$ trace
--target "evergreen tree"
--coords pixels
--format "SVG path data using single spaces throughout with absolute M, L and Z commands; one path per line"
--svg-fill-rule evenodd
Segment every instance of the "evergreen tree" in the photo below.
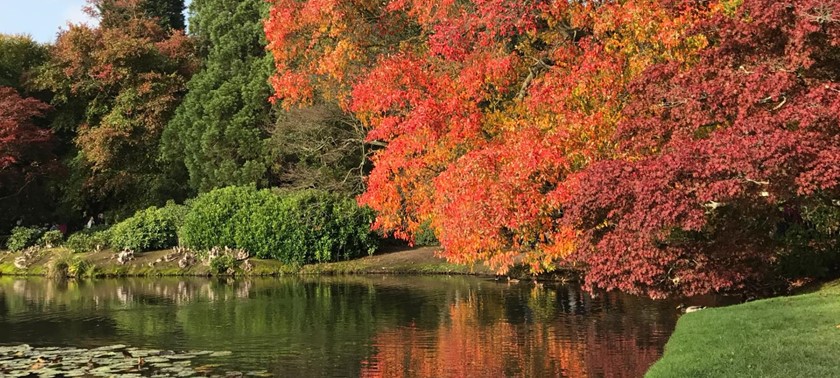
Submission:
M 267 138 L 265 130 L 271 123 L 270 87 L 267 81 L 273 70 L 273 59 L 266 54 L 262 20 L 267 14 L 268 4 L 262 0 L 194 0 L 190 7 L 190 32 L 206 56 L 203 69 L 188 82 L 189 92 L 165 131 L 162 155 L 171 162 L 183 162 L 189 172 L 191 188 L 201 192 L 220 186 L 256 183 L 264 184 L 268 172 L 264 142 Z
M 158 18 L 160 25 L 166 28 L 177 30 L 181 30 L 185 29 L 185 21 L 184 12 L 185 8 L 183 0 L 146 0 L 144 3 L 144 8 L 148 16 Z
M 145 17 L 151 19 L 156 19 L 159 25 L 166 30 L 181 30 L 185 29 L 184 7 L 184 0 L 143 0 L 139 1 L 139 7 L 127 6 L 122 2 L 115 0 L 96 0 L 93 4 L 97 14 L 100 16 L 100 25 L 104 27 L 119 27 L 132 18 L 138 17 L 137 11 L 143 12 Z

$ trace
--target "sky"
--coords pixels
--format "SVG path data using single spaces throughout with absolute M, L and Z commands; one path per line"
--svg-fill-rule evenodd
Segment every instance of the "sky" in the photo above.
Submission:
M 86 23 L 90 25 L 95 25 L 97 21 L 89 17 L 82 10 L 87 0 L 0 0 L 0 33 L 7 34 L 27 34 L 37 41 L 45 43 L 54 42 L 59 28 L 65 27 L 68 22 L 77 23 Z
M 82 10 L 87 0 L 0 0 L 0 33 L 9 34 L 29 34 L 38 42 L 53 42 L 60 27 L 64 27 L 68 22 L 96 24 L 96 20 L 90 19 Z

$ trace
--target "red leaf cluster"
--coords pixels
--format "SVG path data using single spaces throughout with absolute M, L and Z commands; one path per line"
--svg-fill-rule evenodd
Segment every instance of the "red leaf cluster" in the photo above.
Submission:
M 52 134 L 49 130 L 38 127 L 35 123 L 36 119 L 44 116 L 50 107 L 46 104 L 34 98 L 22 98 L 15 89 L 7 87 L 0 87 L 0 189 L 0 193 L 13 194 L 35 178 L 47 172 L 54 162 L 54 157 L 51 152 L 52 144 Z
M 838 199 L 838 149 L 840 145 L 840 53 L 840 6 L 819 1 L 779 2 L 764 0 L 747 0 L 732 14 L 718 13 L 697 27 L 715 44 L 701 53 L 697 63 L 685 66 L 670 61 L 650 68 L 634 82 L 615 138 L 625 159 L 604 161 L 590 166 L 574 178 L 576 192 L 567 209 L 566 220 L 583 232 L 581 258 L 589 264 L 587 282 L 590 286 L 662 296 L 676 292 L 687 295 L 742 288 L 766 278 L 780 249 L 784 248 L 774 236 L 779 225 L 797 221 L 790 213 L 799 214 L 808 202 Z

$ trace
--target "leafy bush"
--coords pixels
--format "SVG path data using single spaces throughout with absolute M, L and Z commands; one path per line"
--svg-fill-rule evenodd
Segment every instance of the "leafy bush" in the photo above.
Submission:
M 68 264 L 67 271 L 67 275 L 71 277 L 81 278 L 82 277 L 91 277 L 95 276 L 96 269 L 94 265 L 88 261 L 83 258 L 71 258 Z
M 45 247 L 50 248 L 58 246 L 63 242 L 63 235 L 60 231 L 56 230 L 51 230 L 46 232 L 41 236 L 40 240 L 40 244 Z
M 420 225 L 420 229 L 415 235 L 414 244 L 418 246 L 434 246 L 439 245 L 439 241 L 436 236 L 433 227 L 431 226 L 431 222 L 427 221 Z
M 286 263 L 302 263 L 332 261 L 348 259 L 373 252 L 377 242 L 369 227 L 373 219 L 372 211 L 358 207 L 352 199 L 314 190 L 294 192 L 274 192 L 245 187 L 228 187 L 203 194 L 192 201 L 190 210 L 179 233 L 183 244 L 194 249 L 208 249 L 216 246 L 223 247 L 242 248 L 261 258 L 275 258 Z
M 229 268 L 234 268 L 236 265 L 236 261 L 233 256 L 227 254 L 223 254 L 212 259 L 209 264 L 212 271 L 217 274 L 223 274 L 227 272 Z
M 108 230 L 100 230 L 96 231 L 88 230 L 73 233 L 66 241 L 64 246 L 75 253 L 80 253 L 95 252 L 108 247 L 109 245 L 110 233 Z
M 165 206 L 159 209 L 162 214 L 173 222 L 175 226 L 176 230 L 181 227 L 186 216 L 189 211 L 189 207 L 185 205 L 179 205 L 172 201 L 168 201 Z
M 195 249 L 209 249 L 216 246 L 222 247 L 226 246 L 231 247 L 237 246 L 235 226 L 247 221 L 249 213 L 253 208 L 270 206 L 264 202 L 274 200 L 270 193 L 262 192 L 252 188 L 240 187 L 227 187 L 205 193 L 190 201 L 189 205 L 190 209 L 185 218 L 182 226 L 179 230 L 179 236 L 183 245 Z M 271 236 L 266 235 L 265 245 L 272 245 Z
M 273 257 L 286 262 L 295 262 L 302 263 L 346 260 L 371 254 L 375 251 L 377 242 L 370 226 L 374 219 L 373 211 L 367 208 L 362 208 L 351 198 L 316 190 L 306 190 L 283 194 L 282 211 L 275 215 L 282 225 L 281 230 L 282 242 Z
M 7 242 L 7 248 L 12 251 L 17 252 L 29 247 L 37 245 L 37 244 L 43 233 L 43 230 L 37 228 L 21 227 L 15 227 L 12 231 L 11 235 Z
M 129 249 L 138 252 L 168 248 L 178 245 L 177 227 L 185 213 L 180 205 L 169 204 L 162 208 L 152 207 L 139 211 L 133 216 L 115 225 L 111 230 L 111 246 L 120 249 Z

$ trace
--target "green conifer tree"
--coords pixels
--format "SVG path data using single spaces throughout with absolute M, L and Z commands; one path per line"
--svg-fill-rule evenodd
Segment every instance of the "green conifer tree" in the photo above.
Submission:
M 273 70 L 273 59 L 266 53 L 262 19 L 267 15 L 268 3 L 262 0 L 194 0 L 190 7 L 190 31 L 204 57 L 204 65 L 188 84 L 189 92 L 164 133 L 162 154 L 168 161 L 183 162 L 189 173 L 191 187 L 197 191 L 206 191 L 216 187 L 265 182 L 268 170 L 265 151 L 266 129 L 271 123 L 271 106 L 268 101 L 271 91 L 267 81 Z

